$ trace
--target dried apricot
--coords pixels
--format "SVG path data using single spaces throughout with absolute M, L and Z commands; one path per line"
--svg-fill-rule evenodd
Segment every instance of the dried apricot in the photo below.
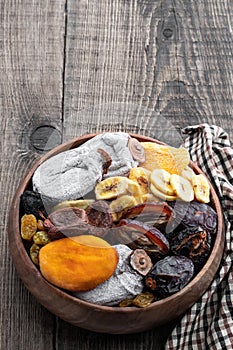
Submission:
M 42 274 L 48 281 L 61 288 L 71 291 L 86 291 L 94 288 L 109 278 L 115 271 L 118 261 L 118 255 L 116 249 L 104 240 L 98 237 L 90 235 L 83 235 L 70 238 L 65 238 L 49 243 L 41 248 L 39 255 L 40 269 Z

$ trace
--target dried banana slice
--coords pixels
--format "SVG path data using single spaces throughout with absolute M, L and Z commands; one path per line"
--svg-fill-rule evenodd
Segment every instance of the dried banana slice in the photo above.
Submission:
M 126 193 L 128 188 L 129 182 L 128 184 L 129 179 L 125 177 L 121 176 L 116 176 L 114 177 L 110 177 L 98 183 L 95 188 L 95 192 L 96 198 L 97 200 L 104 199 L 112 199 L 117 197 Z
M 127 192 L 128 192 L 132 195 L 136 197 L 141 196 L 141 191 L 140 187 L 138 183 L 128 178 L 126 178 L 128 183 L 128 185 Z
M 135 167 L 131 169 L 129 175 L 129 179 L 136 182 L 140 187 L 141 193 L 143 194 L 147 194 L 149 190 L 150 176 L 151 172 L 148 170 L 142 167 Z
M 195 198 L 202 203 L 209 203 L 210 199 L 210 187 L 207 178 L 202 174 L 197 174 L 199 175 L 195 175 L 192 180 Z
M 151 193 L 145 193 L 147 194 L 143 194 L 142 197 L 143 203 L 150 202 L 159 202 L 160 200 L 160 198 L 156 196 Z
M 96 201 L 92 199 L 80 199 L 78 200 L 67 200 L 59 203 L 51 209 L 53 210 L 51 211 L 56 211 L 58 209 L 70 207 L 76 207 L 84 210 L 88 207 L 93 203 Z
M 192 185 L 188 180 L 176 174 L 172 174 L 170 178 L 170 183 L 173 189 L 177 195 L 179 199 L 180 199 L 186 202 L 191 202 L 194 198 L 194 193 Z
M 195 175 L 196 175 L 192 168 L 190 168 L 189 166 L 187 167 L 182 171 L 181 176 L 186 179 L 192 184 L 192 180 Z
M 163 169 L 154 169 L 151 174 L 151 175 L 150 179 L 152 184 L 160 191 L 167 195 L 171 195 L 171 196 L 175 195 L 175 192 L 173 188 L 170 183 L 170 179 L 171 175 L 170 173 Z
M 164 193 L 159 190 L 151 183 L 150 188 L 151 191 L 154 196 L 163 200 L 168 201 L 173 201 L 177 199 L 177 195 L 176 194 L 174 195 L 169 195 Z
M 138 204 L 134 196 L 128 195 L 123 195 L 114 200 L 110 203 L 110 209 L 112 213 L 119 213 L 126 209 L 133 207 Z

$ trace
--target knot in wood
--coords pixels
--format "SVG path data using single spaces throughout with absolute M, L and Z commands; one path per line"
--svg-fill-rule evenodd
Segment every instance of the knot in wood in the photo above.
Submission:
M 163 35 L 166 37 L 164 38 L 168 38 L 167 39 L 172 37 L 173 33 L 173 30 L 169 28 L 167 28 L 163 30 Z
M 42 125 L 37 127 L 36 127 L 32 133 L 30 138 L 33 148 L 37 150 L 38 151 L 48 151 L 62 143 L 61 142 L 61 134 L 54 126 L 48 125 Z

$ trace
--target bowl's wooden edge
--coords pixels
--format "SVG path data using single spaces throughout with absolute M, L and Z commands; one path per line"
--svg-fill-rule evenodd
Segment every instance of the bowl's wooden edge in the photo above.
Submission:
M 78 146 L 97 134 L 91 134 L 79 137 L 69 141 L 57 147 L 49 152 L 36 162 L 25 177 L 20 183 L 13 199 L 8 222 L 8 235 L 11 254 L 13 262 L 20 277 L 31 293 L 37 298 L 40 303 L 53 313 L 74 325 L 99 332 L 103 332 L 119 334 L 125 333 L 134 333 L 150 329 L 163 324 L 181 315 L 181 314 L 195 303 L 197 299 L 209 286 L 218 269 L 222 256 L 224 248 L 224 222 L 220 203 L 212 184 L 210 184 L 212 200 L 216 211 L 218 215 L 218 228 L 211 253 L 204 267 L 187 286 L 180 291 L 165 299 L 158 301 L 144 309 L 112 307 L 95 305 L 78 299 L 57 288 L 46 281 L 32 262 L 24 247 L 19 230 L 19 210 L 20 204 L 19 199 L 21 195 L 30 182 L 32 176 L 37 167 L 47 159 L 56 154 Z M 119 322 L 117 327 L 108 324 L 108 319 L 102 325 L 88 323 L 92 317 L 88 314 L 93 313 L 104 320 L 107 315 L 113 317 L 124 317 L 131 314 L 140 319 L 142 313 L 144 318 L 150 321 L 143 321 L 139 327 L 125 329 L 123 320 Z M 67 317 L 64 310 L 67 310 L 67 300 L 72 305 L 70 311 L 76 304 L 81 310 L 79 320 Z M 129 133 L 131 136 L 143 141 L 149 141 L 163 144 L 152 138 L 146 136 Z M 190 163 L 196 173 L 202 173 L 201 169 L 192 162 Z M 154 317 L 154 307 L 161 311 L 159 319 Z M 173 318 L 168 316 L 172 307 L 174 311 Z M 184 302 L 184 296 L 189 296 L 189 300 Z M 57 311 L 56 304 L 60 305 L 60 312 Z M 47 297 L 43 298 L 41 292 L 42 290 Z M 18 263 L 18 261 L 24 261 L 23 265 Z M 40 290 L 38 290 L 38 281 L 40 284 Z M 49 296 L 52 291 L 53 299 Z M 164 305 L 169 305 L 168 310 Z

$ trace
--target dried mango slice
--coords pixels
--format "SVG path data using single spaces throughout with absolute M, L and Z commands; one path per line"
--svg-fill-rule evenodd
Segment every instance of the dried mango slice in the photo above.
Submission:
M 157 144 L 152 142 L 141 142 L 141 143 L 145 150 L 145 162 L 141 163 L 140 162 L 140 166 L 145 168 L 151 171 L 155 169 L 163 169 L 167 171 L 171 174 L 180 174 L 188 166 L 190 159 L 189 153 L 184 147 L 176 148 L 170 146 Z
M 118 255 L 116 249 L 101 238 L 90 235 L 83 235 L 76 237 L 59 239 L 59 240 L 49 243 L 41 248 L 39 254 L 39 264 L 42 275 L 51 283 L 58 287 L 71 291 L 86 291 L 94 288 L 109 278 L 115 271 L 118 261 Z

